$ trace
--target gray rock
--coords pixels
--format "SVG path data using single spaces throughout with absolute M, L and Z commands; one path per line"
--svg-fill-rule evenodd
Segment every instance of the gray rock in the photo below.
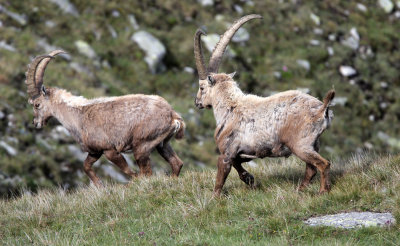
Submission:
M 380 84 L 381 88 L 385 88 L 384 89 L 388 88 L 388 83 L 384 81 L 380 82 Z
M 395 18 L 400 19 L 400 11 L 396 11 L 394 14 Z
M 382 226 L 389 226 L 395 224 L 395 219 L 391 213 L 385 213 L 363 212 L 351 212 L 347 213 L 342 213 L 317 217 L 310 218 L 305 221 L 306 224 L 312 226 L 330 226 L 339 228 L 350 229 L 359 227 Z
M 359 52 L 362 59 L 367 59 L 369 57 L 373 57 L 374 55 L 374 54 L 371 47 L 369 46 L 364 46 L 364 45 L 359 48 Z
M 214 5 L 214 1 L 212 0 L 197 0 L 197 2 L 201 4 L 203 6 L 212 6 Z
M 184 67 L 183 71 L 190 74 L 194 74 L 195 70 L 191 67 Z
M 67 129 L 61 125 L 59 125 L 52 129 L 50 136 L 52 136 L 50 137 L 56 140 L 67 140 L 71 138 L 71 136 Z
M 54 21 L 50 20 L 46 20 L 45 23 L 46 27 L 53 28 L 57 25 L 56 24 Z
M 400 0 L 397 0 L 396 3 L 397 8 L 399 8 L 400 10 Z
M 280 79 L 281 77 L 281 72 L 277 71 L 274 71 L 273 74 L 275 78 Z
M 8 10 L 4 7 L 5 6 L 0 5 L 0 13 L 3 13 L 17 22 L 21 25 L 23 26 L 27 24 L 26 16 L 25 15 L 21 15 Z
M 392 1 L 390 0 L 379 0 L 378 3 L 381 8 L 387 13 L 391 13 L 394 7 L 394 5 Z
M 329 34 L 328 37 L 329 40 L 332 41 L 336 41 L 336 35 L 334 34 Z
M 78 50 L 79 53 L 86 56 L 91 59 L 95 59 L 97 58 L 97 54 L 96 53 L 90 45 L 86 42 L 82 40 L 77 40 L 76 42 L 75 40 L 75 45 Z
M 236 12 L 240 14 L 243 14 L 243 8 L 240 6 L 236 4 L 233 6 Z
M 367 10 L 368 10 L 366 6 L 360 3 L 356 3 L 358 4 L 356 5 L 358 10 L 360 10 L 362 12 L 367 12 Z
M 5 149 L 7 153 L 12 156 L 16 156 L 18 153 L 18 151 L 16 149 L 5 142 L 4 141 L 0 141 L 0 147 L 4 149 L 4 151 Z
M 249 33 L 246 29 L 242 27 L 241 29 L 240 27 L 232 38 L 232 42 L 243 42 L 248 41 L 250 37 Z M 229 23 L 228 28 L 230 25 Z
M 350 36 L 347 38 L 341 41 L 341 42 L 343 45 L 352 49 L 355 50 L 359 47 L 359 44 L 360 38 L 356 28 L 354 26 L 350 31 Z
M 87 155 L 88 154 L 86 154 L 79 148 L 75 145 L 68 145 L 67 148 L 70 153 L 77 159 L 83 162 L 86 159 Z
M 301 59 L 300 59 L 296 61 L 298 65 L 305 69 L 305 70 L 309 71 L 310 69 L 310 65 L 309 61 Z
M 128 15 L 128 20 L 131 25 L 132 26 L 134 30 L 138 30 L 139 28 L 139 26 L 134 15 L 133 14 L 129 14 L 131 15 Z
M 334 55 L 334 51 L 333 47 L 329 46 L 328 48 L 327 46 L 327 51 L 330 56 L 333 56 Z
M 332 101 L 331 105 L 333 106 L 335 105 L 339 105 L 344 106 L 348 100 L 348 98 L 344 97 L 335 97 Z
M 310 44 L 314 46 L 319 46 L 320 45 L 320 41 L 315 39 L 311 40 L 310 39 Z
M 310 93 L 310 89 L 308 88 L 302 87 L 298 87 L 296 90 L 300 91 L 304 93 L 309 94 Z
M 314 28 L 313 30 L 314 34 L 318 35 L 322 35 L 324 33 L 323 29 L 319 28 Z
M 5 114 L 4 112 L 0 111 L 0 120 L 4 119 L 6 115 Z
M 320 18 L 318 16 L 313 13 L 311 13 L 310 16 L 311 20 L 317 25 L 319 26 L 320 24 Z
M 113 10 L 111 14 L 112 14 L 112 17 L 116 18 L 120 17 L 120 12 L 117 10 Z
M 79 15 L 79 14 L 76 8 L 72 3 L 67 0 L 48 0 L 51 2 L 57 5 L 64 13 L 73 15 L 74 17 L 78 17 Z
M 121 183 L 127 183 L 129 180 L 115 168 L 113 167 L 115 166 L 107 165 L 101 165 L 101 167 L 104 173 L 110 177 L 114 180 Z
M 7 44 L 3 39 L 1 42 L 0 40 L 0 49 L 4 49 L 12 52 L 16 52 L 17 51 L 16 48 L 11 45 Z
M 115 30 L 111 25 L 107 24 L 107 28 L 110 33 L 112 37 L 113 39 L 114 37 L 114 39 L 118 37 L 118 35 L 116 31 Z
M 161 63 L 166 53 L 166 49 L 164 45 L 155 37 L 151 34 L 145 31 L 138 31 L 132 35 L 131 40 L 137 43 L 140 48 L 146 53 L 145 61 L 148 65 L 151 72 L 154 73 L 165 70 L 165 66 Z
M 94 78 L 94 74 L 89 70 L 90 69 L 76 62 L 72 62 L 69 64 L 72 69 L 79 73 L 86 74 L 88 77 L 93 78 Z
M 37 46 L 38 46 L 45 50 L 46 53 L 49 53 L 54 50 L 61 49 L 63 49 L 62 48 L 51 45 L 44 39 L 39 39 L 37 42 Z M 60 54 L 59 56 L 69 61 L 71 60 L 71 56 L 68 54 Z
M 345 77 L 348 77 L 353 76 L 357 74 L 357 72 L 353 67 L 349 66 L 341 65 L 343 66 L 340 66 L 339 70 L 341 75 Z

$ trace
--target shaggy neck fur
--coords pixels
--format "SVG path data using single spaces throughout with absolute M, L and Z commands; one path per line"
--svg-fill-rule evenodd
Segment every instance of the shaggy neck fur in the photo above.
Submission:
M 70 93 L 65 90 L 56 88 L 48 88 L 48 90 L 50 97 L 49 99 L 50 101 L 49 107 L 51 111 L 52 116 L 56 118 L 80 143 L 81 141 L 81 134 L 79 129 L 81 129 L 81 123 L 80 121 L 82 113 L 82 106 L 86 104 L 89 100 L 85 99 L 84 97 L 78 96 L 74 96 Z
M 235 109 L 237 107 L 241 100 L 245 95 L 240 89 L 237 85 L 235 81 L 231 80 L 232 81 L 226 81 L 217 83 L 213 89 L 212 102 L 213 111 L 217 126 L 228 120 L 229 116 Z

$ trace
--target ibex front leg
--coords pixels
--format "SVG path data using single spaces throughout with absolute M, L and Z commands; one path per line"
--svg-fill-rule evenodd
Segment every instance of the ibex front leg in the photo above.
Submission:
M 92 165 L 100 158 L 102 154 L 91 154 L 89 153 L 85 161 L 84 162 L 84 170 L 85 172 L 93 183 L 98 187 L 100 187 L 102 186 L 102 182 L 101 181 L 95 173 L 92 168 Z
M 133 178 L 133 177 L 137 177 L 137 173 L 133 172 L 129 167 L 123 155 L 113 150 L 111 150 L 104 152 L 104 153 L 107 159 L 111 161 L 114 165 L 118 166 L 124 174 Z
M 217 173 L 216 182 L 214 190 L 214 196 L 216 197 L 220 196 L 222 189 L 223 186 L 226 180 L 226 179 L 230 172 L 232 164 L 232 160 L 230 159 L 224 159 L 227 158 L 223 155 L 220 155 L 218 159 L 218 169 Z

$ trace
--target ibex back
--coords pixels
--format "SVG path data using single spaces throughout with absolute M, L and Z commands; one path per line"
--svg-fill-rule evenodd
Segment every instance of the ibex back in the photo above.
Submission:
M 128 166 L 126 161 L 121 153 L 132 152 L 140 169 L 139 175 L 151 175 L 152 171 L 150 163 L 150 154 L 155 147 L 160 154 L 171 166 L 173 175 L 178 176 L 183 164 L 168 142 L 173 135 L 178 139 L 183 138 L 185 125 L 182 119 L 163 98 L 158 96 L 137 94 L 114 97 L 98 98 L 89 100 L 85 98 L 76 96 L 62 89 L 56 88 L 44 88 L 43 83 L 43 77 L 46 66 L 54 56 L 65 52 L 56 50 L 47 55 L 36 57 L 29 66 L 26 76 L 26 82 L 28 89 L 29 101 L 34 107 L 34 123 L 37 128 L 43 127 L 50 117 L 55 117 L 71 134 L 84 151 L 89 153 L 84 163 L 84 170 L 94 184 L 99 187 L 102 183 L 92 169 L 92 165 L 104 154 L 106 158 L 120 168 L 124 174 L 131 177 L 138 176 Z
M 307 186 L 315 175 L 318 169 L 321 174 L 320 194 L 330 189 L 329 178 L 330 163 L 319 155 L 319 138 L 322 133 L 329 125 L 333 116 L 328 107 L 335 94 L 334 91 L 329 91 L 322 102 L 315 98 L 299 91 L 287 91 L 268 97 L 260 97 L 253 95 L 246 95 L 239 88 L 233 78 L 234 74 L 217 73 L 224 52 L 230 40 L 241 25 L 254 18 L 262 18 L 258 15 L 247 15 L 237 21 L 222 35 L 211 56 L 208 68 L 205 67 L 201 44 L 201 35 L 205 34 L 202 30 L 197 30 L 194 41 L 194 50 L 199 77 L 199 90 L 195 99 L 195 103 L 198 108 L 213 108 L 217 127 L 214 135 L 219 151 L 217 178 L 214 191 L 215 195 L 219 195 L 232 166 L 236 169 L 241 179 L 247 184 L 254 186 L 254 177 L 244 169 L 241 163 L 257 158 L 272 157 L 287 157 L 293 153 L 306 162 L 306 171 L 304 179 L 298 189 L 302 189 Z

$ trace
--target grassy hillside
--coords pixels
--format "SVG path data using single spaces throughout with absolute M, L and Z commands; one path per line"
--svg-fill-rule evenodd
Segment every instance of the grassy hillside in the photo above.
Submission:
M 354 156 L 347 160 L 337 160 L 332 163 L 332 177 L 333 189 L 328 195 L 316 196 L 319 186 L 317 178 L 306 192 L 298 193 L 294 191 L 303 176 L 304 164 L 293 158 L 258 162 L 256 167 L 250 168 L 259 186 L 253 190 L 248 189 L 239 179 L 236 173 L 232 172 L 227 181 L 222 198 L 211 200 L 216 171 L 187 172 L 181 177 L 177 179 L 162 175 L 134 180 L 130 185 L 107 184 L 105 188 L 99 189 L 83 187 L 71 192 L 66 192 L 60 189 L 42 190 L 35 195 L 27 193 L 16 199 L 0 201 L 0 237 L 2 244 L 11 245 L 202 245 L 398 245 L 400 241 L 400 158 L 392 156 L 379 156 L 368 154 Z M 392 212 L 398 222 L 394 226 L 387 228 L 372 227 L 353 230 L 336 229 L 327 227 L 307 227 L 302 221 L 311 216 L 342 212 L 343 211 L 359 211 Z
M 61 48 L 70 53 L 70 59 L 59 57 L 49 65 L 44 81 L 46 86 L 55 86 L 64 88 L 76 95 L 82 95 L 90 98 L 100 96 L 115 96 L 132 93 L 158 94 L 166 98 L 183 117 L 187 125 L 186 139 L 181 142 L 172 141 L 174 146 L 186 165 L 184 171 L 197 170 L 204 166 L 215 167 L 217 153 L 212 135 L 216 124 L 210 110 L 201 111 L 195 108 L 193 102 L 197 87 L 197 78 L 193 53 L 193 34 L 198 27 L 202 27 L 210 34 L 221 34 L 229 23 L 246 14 L 255 13 L 261 14 L 265 19 L 252 21 L 244 26 L 250 35 L 249 40 L 230 44 L 233 57 L 226 57 L 220 71 L 229 72 L 237 71 L 237 80 L 244 91 L 264 96 L 280 91 L 299 88 L 321 99 L 330 88 L 335 87 L 338 100 L 333 109 L 335 116 L 332 126 L 322 137 L 321 151 L 323 155 L 341 156 L 369 149 L 378 152 L 397 153 L 400 149 L 400 48 L 400 25 L 399 16 L 400 6 L 395 6 L 389 14 L 374 1 L 283 1 L 270 0 L 262 1 L 216 1 L 210 6 L 203 6 L 197 1 L 158 0 L 140 1 L 70 0 L 72 7 L 66 12 L 55 3 L 63 0 L 2 0 L 0 13 L 0 195 L 5 196 L 26 186 L 33 191 L 60 185 L 66 188 L 77 187 L 89 181 L 82 172 L 82 158 L 77 146 L 71 138 L 63 133 L 56 120 L 51 121 L 43 130 L 34 129 L 32 123 L 32 109 L 27 103 L 26 89 L 23 82 L 27 65 L 34 56 L 46 53 L 50 49 Z M 146 55 L 131 36 L 139 31 L 145 31 L 151 34 L 165 46 L 166 54 L 162 61 L 165 67 L 153 75 L 144 60 Z M 161 173 L 169 170 L 159 157 L 154 156 L 153 166 Z M 348 77 L 342 76 L 339 70 L 342 65 L 353 67 L 357 73 Z M 85 42 L 93 52 L 82 52 L 79 47 Z M 98 166 L 96 171 L 105 177 L 109 173 Z M 103 166 L 109 165 L 105 159 L 100 159 Z M 357 48 L 351 48 L 350 42 L 356 43 Z

